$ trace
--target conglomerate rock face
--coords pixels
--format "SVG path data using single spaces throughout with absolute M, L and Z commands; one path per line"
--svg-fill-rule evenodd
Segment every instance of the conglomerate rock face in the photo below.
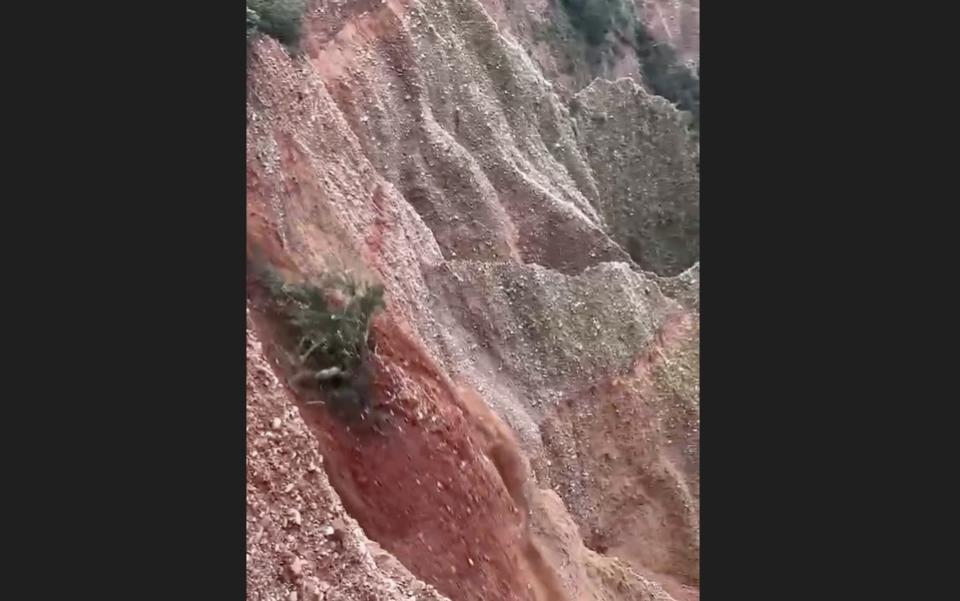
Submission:
M 449 601 L 432 587 L 421 582 L 365 535 L 354 519 L 347 514 L 339 498 L 330 485 L 316 441 L 264 356 L 261 342 L 248 323 L 247 338 L 247 593 L 249 599 L 325 599 L 329 600 L 376 599 L 386 601 L 407 601 L 412 597 L 427 601 Z
M 469 0 L 361 1 L 313 4 L 305 21 L 303 52 L 295 57 L 268 37 L 252 43 L 248 80 L 248 245 L 251 255 L 299 278 L 344 271 L 385 285 L 386 308 L 373 325 L 377 429 L 356 428 L 339 421 L 288 387 L 268 317 L 252 306 L 248 389 L 249 465 L 248 587 L 251 599 L 317 598 L 602 600 L 697 598 L 699 549 L 699 181 L 694 144 L 677 110 L 627 79 L 593 82 L 567 100 L 543 74 L 543 62 L 504 26 L 517 8 Z
M 699 173 L 695 151 L 678 112 L 664 98 L 652 96 L 630 79 L 622 79 L 615 82 L 597 80 L 574 97 L 573 105 L 576 109 L 578 133 L 598 186 L 597 208 L 604 217 L 608 232 L 633 258 L 642 268 L 664 275 L 675 275 L 692 266 L 699 256 Z

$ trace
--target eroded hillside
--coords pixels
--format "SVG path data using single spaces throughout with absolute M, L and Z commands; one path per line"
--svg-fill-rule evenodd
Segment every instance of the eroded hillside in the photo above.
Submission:
M 272 318 L 262 309 L 263 291 L 251 281 L 248 368 L 248 479 L 248 590 L 250 599 L 333 599 L 596 600 L 697 598 L 699 550 L 699 180 L 697 147 L 680 112 L 630 79 L 592 82 L 567 95 L 525 37 L 533 17 L 514 17 L 521 6 L 473 0 L 357 1 L 310 4 L 299 55 L 264 35 L 251 44 L 248 74 L 248 246 L 252 263 L 267 263 L 293 279 L 343 271 L 385 285 L 386 306 L 371 325 L 375 427 L 344 422 L 291 386 Z

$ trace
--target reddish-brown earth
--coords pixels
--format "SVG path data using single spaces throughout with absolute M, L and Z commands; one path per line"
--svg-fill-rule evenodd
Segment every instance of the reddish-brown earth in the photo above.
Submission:
M 344 271 L 386 286 L 386 309 L 373 321 L 374 414 L 362 423 L 344 421 L 286 383 L 291 375 L 255 281 L 248 288 L 248 594 L 249 599 L 415 599 L 568 601 L 698 599 L 699 523 L 698 175 L 691 167 L 694 149 L 674 108 L 630 82 L 595 82 L 578 94 L 582 105 L 577 117 L 544 74 L 550 71 L 528 44 L 518 4 L 432 1 L 347 1 L 312 6 L 306 21 L 304 54 L 294 57 L 269 37 L 255 41 L 250 53 L 248 107 L 248 254 L 252 263 L 268 262 L 291 280 Z

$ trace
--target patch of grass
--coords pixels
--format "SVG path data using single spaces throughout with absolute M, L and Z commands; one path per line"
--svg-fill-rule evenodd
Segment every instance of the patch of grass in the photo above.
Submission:
M 281 321 L 289 359 L 295 371 L 292 383 L 300 387 L 318 390 L 335 411 L 351 414 L 366 410 L 370 402 L 372 371 L 369 359 L 370 347 L 370 326 L 372 318 L 384 305 L 384 291 L 382 285 L 367 286 L 343 275 L 328 275 L 318 283 L 288 283 L 272 270 L 266 270 L 261 277 L 269 294 L 272 310 Z
M 299 44 L 302 33 L 302 19 L 306 9 L 306 0 L 246 0 L 247 16 L 247 38 L 248 42 L 259 32 L 270 36 L 289 47 L 295 47 Z

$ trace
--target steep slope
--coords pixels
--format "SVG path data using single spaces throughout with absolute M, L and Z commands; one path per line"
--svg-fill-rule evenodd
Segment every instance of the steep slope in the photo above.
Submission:
M 699 65 L 700 53 L 700 26 L 699 19 L 700 5 L 699 0 L 637 0 L 637 5 L 640 9 L 642 18 L 653 35 L 660 41 L 671 45 L 683 60 Z
M 475 0 L 396 2 L 317 5 L 307 16 L 303 55 L 295 58 L 268 37 L 254 42 L 250 57 L 248 107 L 248 244 L 251 260 L 266 261 L 294 277 L 346 270 L 386 285 L 388 309 L 374 322 L 376 428 L 350 427 L 281 384 L 290 376 L 273 346 L 273 324 L 258 308 L 258 288 L 251 284 L 253 334 L 261 339 L 287 413 L 296 407 L 310 435 L 302 439 L 324 457 L 323 467 L 342 505 L 365 532 L 417 578 L 453 599 L 662 599 L 695 597 L 699 551 L 698 420 L 698 268 L 687 270 L 698 258 L 699 197 L 694 146 L 674 108 L 624 82 L 596 82 L 578 95 L 583 116 L 574 116 L 529 55 Z M 250 559 L 266 588 L 281 556 L 269 553 Z
M 248 321 L 247 340 L 247 582 L 248 599 L 302 599 L 306 601 L 370 599 L 381 601 L 408 601 L 412 597 L 425 601 L 447 601 L 445 597 L 415 578 L 398 562 L 367 537 L 345 510 L 329 483 L 317 443 L 281 385 L 263 354 L 262 344 Z
M 598 186 L 597 207 L 603 216 L 609 233 L 627 251 L 640 266 L 660 274 L 674 275 L 690 267 L 699 255 L 699 173 L 696 153 L 692 152 L 684 121 L 666 100 L 649 94 L 630 79 L 622 79 L 615 82 L 597 80 L 574 97 L 573 104 L 579 138 Z

